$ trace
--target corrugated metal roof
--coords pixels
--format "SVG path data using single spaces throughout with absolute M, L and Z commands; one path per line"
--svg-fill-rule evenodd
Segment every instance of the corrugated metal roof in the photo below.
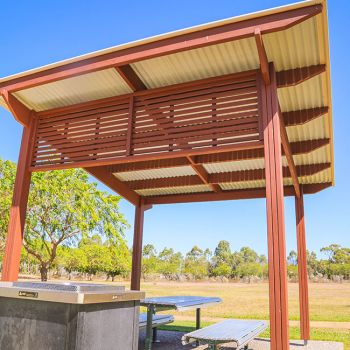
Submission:
M 303 67 L 320 64 L 326 62 L 320 62 L 320 56 L 316 18 L 314 17 L 297 25 L 286 30 L 264 35 L 263 39 L 267 55 L 270 61 L 274 62 L 276 71 L 286 70 L 299 67 Z
M 132 92 L 130 88 L 117 72 L 114 68 L 90 73 L 67 79 L 62 80 L 15 92 L 14 95 L 29 108 L 37 111 L 41 111 L 70 105 L 93 100 L 120 95 Z
M 8 107 L 6 103 L 2 97 L 1 95 L 0 98 L 0 106 L 8 110 Z
M 218 163 L 205 164 L 203 165 L 206 170 L 209 174 L 214 173 L 220 173 L 238 171 L 251 170 L 256 169 L 260 169 L 264 168 L 264 159 L 262 158 L 260 159 L 249 160 L 237 161 L 233 161 Z
M 329 138 L 328 121 L 329 116 L 327 115 L 315 119 L 307 123 L 302 125 L 294 126 L 287 127 L 287 132 L 289 141 L 292 142 L 318 139 Z
M 244 189 L 257 188 L 261 188 L 265 187 L 265 180 L 256 180 L 258 181 L 253 181 L 239 182 L 229 183 L 219 184 L 222 190 L 237 190 Z
M 329 145 L 320 148 L 312 152 L 304 154 L 295 155 L 293 156 L 295 164 L 298 165 L 309 164 L 313 164 L 326 163 L 331 162 L 330 151 L 330 147 Z M 288 165 L 286 160 L 284 156 L 283 162 L 284 166 Z
M 170 168 L 153 169 L 147 170 L 143 170 L 128 172 L 118 173 L 114 173 L 115 176 L 122 181 L 130 181 L 150 179 L 175 177 L 190 175 L 196 175 L 195 171 L 193 170 L 191 166 L 180 166 L 182 167 Z
M 139 190 L 135 191 L 140 195 L 145 196 L 168 195 L 177 194 L 194 193 L 207 192 L 212 192 L 211 188 L 207 185 L 198 185 L 194 186 L 187 186 L 179 187 L 163 188 L 151 189 Z
M 326 170 L 325 170 L 310 176 L 307 176 L 299 177 L 299 182 L 302 184 L 324 183 L 332 181 L 331 180 L 331 171 L 332 170 L 328 169 Z M 284 179 L 284 185 L 292 186 L 292 180 L 291 178 L 288 178 Z
M 282 111 L 292 111 L 325 106 L 329 106 L 329 113 L 306 124 L 286 128 L 290 142 L 328 138 L 332 138 L 332 116 L 330 95 L 329 58 L 327 36 L 327 20 L 324 12 L 287 30 L 263 35 L 263 39 L 269 60 L 274 62 L 277 71 L 326 63 L 327 72 L 306 81 L 293 87 L 278 89 L 278 95 Z M 148 88 L 154 88 L 258 68 L 259 62 L 254 37 L 195 49 L 132 63 L 132 67 Z M 77 103 L 130 93 L 132 91 L 115 69 L 108 69 L 35 87 L 13 93 L 17 98 L 30 108 L 39 111 L 76 104 Z M 45 67 L 39 68 L 38 71 L 96 56 L 186 33 L 252 18 L 293 8 L 297 8 L 323 2 L 316 0 L 271 10 L 230 19 L 184 30 L 100 51 Z M 190 166 L 117 173 L 113 174 L 122 181 L 176 177 L 196 174 Z M 204 166 L 208 173 L 216 173 L 264 168 L 264 159 L 206 164 Z M 308 154 L 294 156 L 296 165 L 333 162 L 332 139 L 331 144 Z M 206 185 L 146 190 L 138 190 L 139 194 L 146 196 L 185 193 L 206 192 L 212 190 Z M 333 181 L 333 163 L 331 168 L 314 175 L 301 178 L 302 183 L 326 182 Z M 220 184 L 223 190 L 264 187 L 266 182 L 262 180 L 225 184 Z M 285 179 L 285 184 L 291 184 L 291 179 Z M 287 161 L 283 156 L 283 164 L 287 167 Z M 7 77 L 0 80 L 5 81 L 15 77 Z M 0 97 L 0 106 L 5 104 Z M 23 76 L 34 71 L 22 73 Z
M 139 40 L 133 41 L 128 43 L 115 46 L 101 50 L 78 56 L 57 62 L 33 69 L 1 78 L 0 77 L 0 82 L 10 81 L 9 80 L 58 67 L 68 64 L 81 61 L 81 60 L 96 57 L 113 52 L 120 51 L 124 49 L 143 45 L 149 43 L 159 41 L 163 39 L 174 37 L 181 35 L 200 31 L 206 29 L 246 20 L 283 12 L 299 8 L 320 4 L 326 5 L 325 0 L 306 0 L 265 10 L 250 13 L 208 23 L 187 28 Z M 327 23 L 325 23 L 325 28 L 327 28 Z M 328 56 L 326 52 L 324 56 Z M 326 19 L 326 16 L 322 17 Z
M 259 61 L 254 37 L 245 39 L 186 51 L 133 63 L 132 66 L 148 88 L 154 88 L 192 81 L 210 77 L 217 76 L 259 68 Z
M 278 89 L 278 95 L 281 108 L 283 112 L 306 109 L 326 106 L 326 101 L 324 101 L 323 96 L 323 84 L 325 84 L 326 74 L 321 74 L 315 77 L 295 86 L 284 88 Z

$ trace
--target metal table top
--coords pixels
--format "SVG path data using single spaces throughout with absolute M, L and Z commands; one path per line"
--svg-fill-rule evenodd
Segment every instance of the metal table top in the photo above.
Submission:
M 216 297 L 189 296 L 166 296 L 164 297 L 160 297 L 148 298 L 141 301 L 141 306 L 146 306 L 153 305 L 158 308 L 167 309 L 185 310 L 205 307 L 211 305 L 221 303 L 222 301 L 220 298 Z

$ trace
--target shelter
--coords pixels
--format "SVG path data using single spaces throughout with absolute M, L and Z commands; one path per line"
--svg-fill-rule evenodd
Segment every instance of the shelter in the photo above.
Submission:
M 3 267 L 2 280 L 17 280 L 31 172 L 81 167 L 136 206 L 131 289 L 140 289 L 143 213 L 156 204 L 260 198 L 266 197 L 271 339 L 271 350 L 289 349 L 286 256 L 283 200 L 284 196 L 295 196 L 299 270 L 301 331 L 303 339 L 309 339 L 308 290 L 303 195 L 316 193 L 334 184 L 330 71 L 326 3 L 320 0 L 312 0 L 207 24 L 103 50 L 0 79 L 1 103 L 24 126 Z

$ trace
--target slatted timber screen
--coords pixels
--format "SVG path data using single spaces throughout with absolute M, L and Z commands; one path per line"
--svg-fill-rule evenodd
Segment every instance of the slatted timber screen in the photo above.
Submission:
M 255 77 L 249 78 L 245 77 L 237 80 L 220 79 L 179 91 L 172 91 L 168 93 L 160 93 L 155 96 L 142 95 L 135 98 L 132 144 L 132 154 L 138 155 L 148 153 L 153 153 L 186 150 L 211 147 L 217 147 L 245 141 L 256 141 L 258 137 L 258 97 Z
M 38 120 L 35 141 L 32 164 L 34 167 L 51 165 L 53 167 L 57 165 L 118 157 L 125 155 L 125 147 L 126 143 L 130 104 L 130 98 L 119 99 L 113 103 L 112 101 L 106 106 L 98 107 L 92 106 L 83 110 L 78 110 L 71 113 L 60 113 L 50 116 L 38 116 Z
M 173 87 L 157 89 L 80 105 L 72 108 L 66 108 L 38 113 L 32 162 L 32 168 L 44 167 L 49 168 L 83 166 L 87 162 L 125 157 L 191 150 L 195 149 L 227 146 L 241 142 L 257 141 L 259 137 L 257 80 L 255 74 L 234 77 L 230 76 L 208 79 L 199 83 L 182 84 L 177 90 Z

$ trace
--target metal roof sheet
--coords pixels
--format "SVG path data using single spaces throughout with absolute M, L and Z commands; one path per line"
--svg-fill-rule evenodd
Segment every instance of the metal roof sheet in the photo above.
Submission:
M 283 88 L 278 89 L 278 95 L 281 108 L 283 112 L 306 109 L 326 106 L 328 102 L 324 100 L 323 91 L 323 86 L 326 82 L 326 74 L 320 74 L 300 84 L 294 86 Z
M 194 171 L 191 166 L 180 166 L 182 167 L 156 169 L 142 170 L 128 172 L 118 173 L 114 173 L 115 176 L 122 181 L 130 181 L 163 178 L 176 177 L 180 176 L 193 175 L 197 174 Z
M 286 70 L 298 67 L 302 67 L 315 65 L 326 62 L 321 62 L 318 38 L 317 21 L 316 16 L 288 29 L 264 35 L 263 38 L 265 48 L 269 60 L 274 62 L 276 71 Z
M 293 156 L 295 164 L 297 165 L 310 164 L 315 164 L 326 163 L 331 162 L 330 150 L 330 146 L 328 145 L 309 153 L 296 155 Z M 284 156 L 283 158 L 283 165 L 286 166 L 288 165 L 286 160 Z
M 203 165 L 205 169 L 209 174 L 216 173 L 220 173 L 238 171 L 252 170 L 257 169 L 261 169 L 265 167 L 263 158 L 259 158 L 259 159 L 248 160 L 238 161 L 233 161 L 217 163 L 213 163 L 205 164 Z
M 198 185 L 194 186 L 186 186 L 174 187 L 162 188 L 152 189 L 136 190 L 136 191 L 139 195 L 146 196 L 167 195 L 177 194 L 192 193 L 208 192 L 212 192 L 211 188 L 207 185 Z
M 186 51 L 133 63 L 132 66 L 137 73 L 148 88 L 153 88 L 165 86 L 217 76 L 259 68 L 259 61 L 254 37 L 245 39 L 233 41 L 229 42 Z
M 327 138 L 331 138 L 331 144 L 308 154 L 294 156 L 296 165 L 333 162 L 331 93 L 327 31 L 327 17 L 324 12 L 287 30 L 262 35 L 269 61 L 273 61 L 277 71 L 325 63 L 327 67 L 326 72 L 295 86 L 279 89 L 278 93 L 282 111 L 291 111 L 325 106 L 329 106 L 329 113 L 306 124 L 286 128 L 290 142 Z M 252 37 L 195 49 L 132 63 L 131 65 L 148 89 L 258 68 L 259 62 L 255 41 Z M 133 92 L 114 68 L 86 74 L 15 92 L 14 95 L 29 108 L 40 111 Z M 287 10 L 322 3 L 326 8 L 326 3 L 320 0 L 313 0 L 220 21 L 110 48 L 1 79 L 0 82 L 70 63 L 135 46 L 195 31 Z M 113 174 L 122 181 L 175 177 L 196 174 L 190 166 L 147 170 Z M 208 164 L 203 165 L 209 173 L 214 173 L 264 168 L 264 159 Z M 206 185 L 136 191 L 140 194 L 147 196 L 169 194 L 202 192 L 211 191 L 210 187 Z M 302 178 L 302 183 L 323 182 L 333 181 L 333 163 L 332 168 L 312 176 Z M 231 184 L 220 184 L 223 190 L 245 188 L 264 187 L 264 181 L 250 181 Z M 7 107 L 4 100 L 0 97 L 0 105 Z M 287 166 L 285 156 L 282 163 Z
M 0 98 L 0 106 L 8 110 L 8 107 L 6 103 L 2 97 L 1 95 Z
M 296 126 L 291 126 L 287 127 L 287 132 L 289 141 L 294 142 L 308 140 L 322 139 L 330 137 L 329 132 L 328 126 L 329 120 L 328 122 L 329 117 L 328 115 L 324 115 L 313 120 L 305 124 Z
M 17 98 L 29 108 L 37 111 L 41 111 L 70 105 L 113 96 L 125 94 L 132 92 L 130 88 L 117 72 L 116 70 L 112 68 L 82 75 L 46 84 L 23 90 L 13 93 Z
M 36 68 L 15 74 L 6 77 L 0 78 L 0 82 L 4 82 L 16 78 L 62 66 L 66 64 L 77 62 L 86 59 L 96 57 L 113 52 L 120 51 L 127 48 L 139 46 L 149 43 L 159 41 L 163 39 L 174 37 L 188 33 L 197 32 L 206 29 L 224 25 L 226 24 L 239 22 L 253 18 L 257 18 L 286 11 L 318 4 L 326 5 L 325 0 L 307 0 L 294 3 L 291 4 L 254 12 L 208 23 L 187 28 L 162 34 L 139 40 L 137 40 L 127 43 L 100 50 L 86 54 L 74 57 Z M 326 50 L 322 53 L 327 56 Z M 327 29 L 327 23 L 325 23 L 326 27 Z

